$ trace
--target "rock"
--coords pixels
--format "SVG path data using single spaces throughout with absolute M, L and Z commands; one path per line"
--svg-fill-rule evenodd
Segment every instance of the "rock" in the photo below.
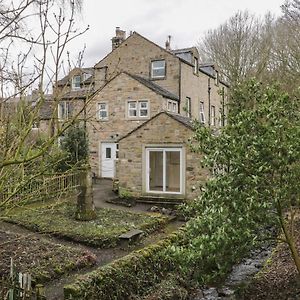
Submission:
M 203 291 L 204 298 L 208 300 L 211 300 L 218 299 L 218 295 L 219 297 L 217 289 L 212 287 L 213 288 L 210 288 L 206 290 Z
M 159 208 L 156 206 L 152 206 L 150 209 L 151 212 L 159 212 Z
M 221 297 L 229 297 L 234 295 L 234 291 L 227 287 L 224 287 L 218 290 L 218 295 Z
M 161 214 L 170 215 L 171 215 L 172 211 L 170 209 L 162 208 L 161 212 L 163 213 Z

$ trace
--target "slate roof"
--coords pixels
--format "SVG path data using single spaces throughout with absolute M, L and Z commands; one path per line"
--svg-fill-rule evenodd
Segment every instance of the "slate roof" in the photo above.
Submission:
M 81 83 L 86 84 L 92 83 L 93 80 L 94 68 L 90 67 L 88 68 L 77 68 L 80 74 L 84 73 L 88 73 L 92 75 L 92 76 L 88 78 L 84 81 Z M 70 73 L 57 82 L 58 87 L 59 86 L 64 86 L 70 84 L 70 80 L 73 69 Z M 74 74 L 75 75 L 78 73 Z
M 39 112 L 39 116 L 41 120 L 48 120 L 52 118 L 53 116 L 53 101 L 45 101 L 41 106 Z
M 84 99 L 88 97 L 90 95 L 94 93 L 94 89 L 93 88 L 81 89 L 83 88 L 76 90 L 74 90 L 67 92 L 61 96 L 61 99 L 70 99 L 68 100 L 75 99 Z
M 188 127 L 191 129 L 195 128 L 193 126 L 193 122 L 191 118 L 186 117 L 179 114 L 177 114 L 169 112 L 166 111 L 165 113 L 174 119 L 181 123 L 187 127 Z
M 119 141 L 125 138 L 130 135 L 137 130 L 144 126 L 151 121 L 157 117 L 162 114 L 165 114 L 192 130 L 193 130 L 193 122 L 190 118 L 177 114 L 166 111 L 162 111 L 157 114 L 140 125 L 136 127 L 132 130 L 123 136 L 118 139 L 118 141 Z
M 142 77 L 125 72 L 123 72 L 139 82 L 152 90 L 156 93 L 161 95 L 166 98 L 174 100 L 179 101 L 179 97 L 165 89 L 151 81 Z
M 169 51 L 174 54 L 189 52 L 192 52 L 194 48 L 195 47 L 190 47 L 188 48 L 176 49 Z

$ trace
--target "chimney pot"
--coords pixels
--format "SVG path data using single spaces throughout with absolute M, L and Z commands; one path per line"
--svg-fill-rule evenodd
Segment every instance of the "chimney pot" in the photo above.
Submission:
M 120 27 L 116 27 L 116 33 L 115 37 L 112 38 L 112 50 L 116 49 L 126 38 L 126 31 L 121 30 Z

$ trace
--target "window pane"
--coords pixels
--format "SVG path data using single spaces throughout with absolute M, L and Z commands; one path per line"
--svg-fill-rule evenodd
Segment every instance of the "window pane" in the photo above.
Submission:
M 107 117 L 107 111 L 100 111 L 100 119 L 108 118 Z
M 134 109 L 136 108 L 136 102 L 129 102 L 129 108 Z
M 137 111 L 135 110 L 129 110 L 129 116 L 133 117 L 137 116 Z
M 140 111 L 140 115 L 141 117 L 145 117 L 148 116 L 148 110 L 146 109 L 141 109 Z
M 111 157 L 111 148 L 106 148 L 106 158 L 110 159 Z
M 180 192 L 180 152 L 178 151 L 166 151 L 166 191 L 173 192 Z
M 140 108 L 147 108 L 147 102 L 140 102 Z
M 157 61 L 153 61 L 152 64 L 153 68 L 164 68 L 165 66 L 165 61 L 163 60 L 159 60 Z
M 155 77 L 161 77 L 165 76 L 165 70 L 163 69 L 153 69 L 152 76 Z
M 163 191 L 163 152 L 161 151 L 150 151 L 149 154 L 149 162 L 150 172 L 149 177 L 150 175 L 149 182 L 149 187 L 151 191 Z

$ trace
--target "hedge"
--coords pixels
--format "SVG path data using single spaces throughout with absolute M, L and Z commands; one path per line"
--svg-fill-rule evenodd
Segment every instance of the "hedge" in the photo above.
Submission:
M 174 242 L 180 240 L 184 229 L 180 229 L 175 233 L 170 234 L 168 237 L 156 243 L 142 249 L 134 252 L 96 270 L 78 277 L 75 282 L 64 287 L 64 295 L 65 299 L 94 299 L 109 300 L 126 299 L 130 296 L 136 294 L 141 295 L 147 291 L 152 286 L 158 283 L 170 272 L 175 271 L 175 264 L 165 254 L 165 249 Z

